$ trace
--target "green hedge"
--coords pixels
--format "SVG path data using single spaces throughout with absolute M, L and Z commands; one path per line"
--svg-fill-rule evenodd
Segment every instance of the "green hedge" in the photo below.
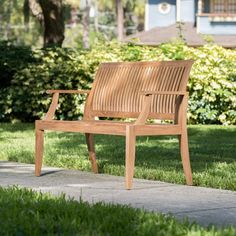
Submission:
M 188 87 L 190 94 L 188 117 L 190 123 L 194 124 L 198 123 L 211 124 L 236 124 L 236 51 L 223 48 L 219 46 L 211 44 L 196 48 L 189 47 L 181 43 L 165 44 L 158 47 L 136 46 L 132 44 L 120 44 L 116 42 L 104 42 L 93 46 L 92 50 L 70 49 L 66 49 L 30 50 L 29 48 L 17 47 L 4 43 L 0 44 L 1 55 L 0 62 L 0 121 L 13 121 L 17 120 L 26 121 L 33 121 L 34 119 L 41 118 L 48 108 L 51 100 L 50 96 L 45 93 L 46 89 L 72 89 L 89 88 L 93 80 L 94 74 L 100 62 L 117 61 L 165 60 L 195 59 Z M 60 98 L 60 106 L 57 113 L 57 119 L 77 119 L 82 115 L 84 96 L 66 95 Z

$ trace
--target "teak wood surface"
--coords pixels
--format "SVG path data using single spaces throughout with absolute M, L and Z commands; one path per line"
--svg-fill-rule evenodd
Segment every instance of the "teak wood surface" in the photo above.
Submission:
M 192 175 L 189 156 L 186 115 L 188 100 L 188 93 L 186 92 L 187 82 L 193 61 L 189 60 L 185 61 L 145 62 L 130 62 L 108 63 L 102 63 L 97 71 L 93 85 L 91 90 L 50 90 L 46 92 L 53 94 L 52 102 L 44 119 L 36 121 L 35 170 L 35 175 L 40 176 L 42 167 L 44 140 L 44 131 L 48 130 L 85 133 L 92 169 L 95 173 L 99 173 L 96 161 L 95 149 L 93 141 L 93 134 L 99 134 L 120 135 L 125 136 L 126 142 L 125 175 L 126 189 L 131 189 L 133 180 L 135 161 L 135 148 L 136 136 L 165 135 L 177 135 L 179 139 L 181 157 L 187 184 L 192 186 Z M 87 94 L 83 120 L 79 121 L 65 121 L 53 119 L 57 108 L 59 95 L 64 93 Z M 130 118 L 136 118 L 136 121 L 131 122 L 100 120 L 95 120 L 95 117 Z M 172 120 L 172 123 L 162 124 L 148 123 L 148 119 Z

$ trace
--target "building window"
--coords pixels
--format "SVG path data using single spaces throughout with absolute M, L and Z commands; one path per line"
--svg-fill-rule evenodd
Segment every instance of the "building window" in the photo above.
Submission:
M 217 14 L 236 14 L 236 1 L 234 0 L 211 0 L 210 13 Z

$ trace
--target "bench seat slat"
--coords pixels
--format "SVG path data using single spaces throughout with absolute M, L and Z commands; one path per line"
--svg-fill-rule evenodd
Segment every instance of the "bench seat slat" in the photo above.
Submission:
M 99 134 L 120 135 L 125 136 L 126 128 L 128 126 L 134 126 L 135 132 L 137 136 L 170 135 L 177 135 L 181 133 L 181 128 L 179 125 L 169 124 L 158 124 L 138 125 L 134 125 L 134 122 L 127 122 L 105 121 L 102 120 L 98 121 L 63 121 L 55 120 L 51 121 L 41 120 L 37 120 L 36 123 L 37 128 L 43 130 L 51 130 L 56 131 L 73 132 L 88 133 Z
M 58 121 L 52 120 L 54 121 L 39 120 L 41 121 L 36 121 L 36 125 L 38 129 L 47 130 L 61 131 L 70 132 L 91 133 L 96 134 L 100 134 L 121 135 L 125 135 L 125 128 L 126 128 L 125 124 L 118 122 L 114 122 L 98 121 L 100 122 L 94 121 Z

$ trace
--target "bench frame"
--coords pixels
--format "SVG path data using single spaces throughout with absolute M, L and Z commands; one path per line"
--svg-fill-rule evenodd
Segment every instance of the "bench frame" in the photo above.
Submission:
M 136 136 L 165 135 L 178 135 L 183 168 L 187 184 L 192 186 L 192 173 L 190 164 L 188 143 L 187 126 L 186 122 L 187 118 L 188 92 L 184 91 L 140 91 L 139 94 L 144 97 L 143 102 L 142 109 L 135 122 L 123 122 L 100 120 L 95 120 L 91 112 L 92 100 L 93 93 L 89 90 L 48 90 L 47 92 L 53 95 L 50 107 L 43 120 L 37 120 L 35 123 L 36 138 L 35 153 L 35 175 L 40 176 L 42 167 L 44 143 L 44 131 L 47 130 L 71 132 L 78 132 L 85 133 L 86 141 L 88 148 L 92 169 L 94 173 L 98 173 L 98 169 L 97 165 L 93 138 L 93 134 L 104 134 L 125 136 L 126 140 L 125 176 L 126 189 L 131 189 L 134 175 L 135 157 L 135 150 Z M 53 119 L 58 105 L 59 94 L 87 94 L 83 121 L 59 121 Z M 174 118 L 174 124 L 147 124 L 147 119 L 150 117 L 151 107 L 153 97 L 162 95 L 176 95 Z M 187 66 L 187 78 L 191 68 L 192 61 L 188 61 Z M 119 116 L 124 117 L 124 112 Z

